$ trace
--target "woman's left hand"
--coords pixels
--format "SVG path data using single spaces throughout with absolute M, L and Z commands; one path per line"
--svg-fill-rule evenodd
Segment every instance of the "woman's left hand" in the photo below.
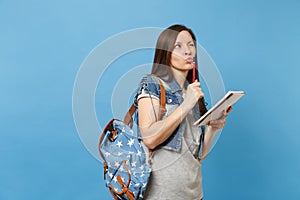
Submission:
M 213 130 L 218 131 L 220 129 L 224 128 L 224 127 L 226 123 L 226 118 L 228 114 L 228 113 L 232 111 L 232 107 L 231 105 L 228 109 L 223 111 L 223 115 L 218 119 L 217 120 L 213 120 L 209 121 L 208 126 L 210 128 Z

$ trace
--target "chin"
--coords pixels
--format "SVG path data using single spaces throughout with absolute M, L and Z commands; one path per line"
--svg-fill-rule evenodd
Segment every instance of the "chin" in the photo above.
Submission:
M 192 70 L 193 69 L 193 65 L 191 64 L 185 64 L 184 68 L 188 70 Z

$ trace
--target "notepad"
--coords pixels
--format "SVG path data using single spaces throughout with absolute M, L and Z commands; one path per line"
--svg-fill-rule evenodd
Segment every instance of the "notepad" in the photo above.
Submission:
M 238 101 L 245 93 L 244 91 L 228 91 L 222 99 L 220 100 L 210 109 L 199 119 L 193 124 L 197 126 L 205 125 L 211 120 L 215 120 L 221 117 L 222 116 L 222 112 L 227 109 Z

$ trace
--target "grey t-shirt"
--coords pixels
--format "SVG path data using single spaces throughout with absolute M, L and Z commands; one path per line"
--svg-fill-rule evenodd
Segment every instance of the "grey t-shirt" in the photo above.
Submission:
M 199 148 L 199 140 L 201 132 L 193 123 L 195 120 L 192 111 L 188 113 L 185 119 L 187 124 L 182 141 L 181 151 L 179 153 L 161 148 L 154 150 L 152 157 L 152 171 L 145 195 L 145 200 L 152 200 L 156 199 L 163 200 L 183 200 L 181 199 L 198 200 L 203 198 L 201 165 L 195 157 Z

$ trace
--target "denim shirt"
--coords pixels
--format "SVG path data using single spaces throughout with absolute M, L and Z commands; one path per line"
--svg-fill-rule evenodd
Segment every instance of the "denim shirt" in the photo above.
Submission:
M 183 93 L 181 88 L 175 79 L 168 83 L 162 80 L 166 93 L 166 111 L 164 115 L 160 118 L 163 119 L 169 116 L 183 101 Z M 137 102 L 139 100 L 137 99 L 140 94 L 145 93 L 155 97 L 160 98 L 160 89 L 159 82 L 157 77 L 148 75 L 148 76 L 143 77 L 138 88 L 136 95 L 134 99 L 134 103 L 138 110 Z M 181 148 L 181 144 L 183 136 L 186 126 L 186 120 L 182 120 L 180 124 L 166 141 L 159 145 L 160 148 L 171 150 L 178 152 L 180 152 Z M 204 140 L 205 126 L 201 126 L 199 129 L 201 135 L 199 139 L 199 149 L 198 158 L 201 158 L 202 152 L 201 148 L 203 140 Z M 193 109 L 193 113 L 196 120 L 200 118 L 200 113 L 198 104 L 196 104 Z M 139 126 L 137 126 L 138 136 L 141 137 L 141 132 L 140 134 Z M 136 119 L 138 119 L 137 112 L 136 114 Z M 136 120 L 137 125 L 138 125 L 138 120 Z

